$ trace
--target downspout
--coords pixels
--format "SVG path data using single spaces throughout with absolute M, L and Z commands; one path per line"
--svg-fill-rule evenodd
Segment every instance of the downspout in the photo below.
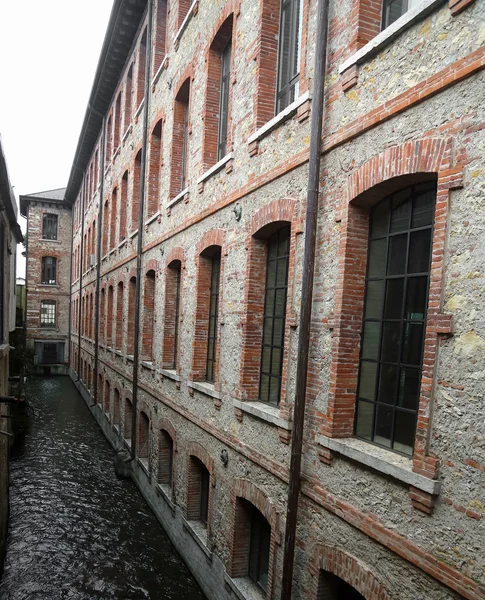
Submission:
M 290 470 L 285 537 L 285 543 L 281 600 L 291 600 L 293 575 L 297 520 L 300 485 L 302 449 L 305 411 L 306 391 L 314 275 L 320 170 L 322 126 L 324 102 L 328 20 L 328 0 L 319 0 L 318 5 L 314 76 L 314 87 L 311 116 L 311 134 L 309 164 L 303 272 L 300 321 L 299 326 L 299 345 L 297 362 L 296 385 L 293 421 Z
M 81 215 L 81 235 L 80 258 L 80 267 L 79 290 L 79 305 L 78 328 L 78 358 L 77 381 L 79 381 L 81 377 L 81 334 L 82 312 L 82 293 L 83 271 L 84 243 L 84 216 L 85 204 L 86 182 L 86 177 L 84 173 L 83 178 L 83 184 L 81 198 L 82 198 Z
M 134 342 L 133 367 L 132 415 L 131 456 L 131 460 L 135 460 L 136 454 L 137 428 L 137 402 L 139 359 L 140 307 L 141 280 L 142 268 L 143 233 L 144 229 L 144 211 L 146 188 L 146 165 L 148 134 L 148 125 L 151 84 L 152 40 L 153 16 L 153 4 L 155 0 L 149 0 L 148 4 L 147 51 L 145 70 L 144 110 L 143 127 L 142 152 L 142 160 L 140 178 L 140 193 L 138 223 L 136 280 L 135 301 Z
M 71 352 L 72 343 L 71 339 L 72 331 L 72 285 L 73 263 L 74 259 L 73 254 L 73 242 L 74 226 L 73 209 L 71 206 L 71 233 L 70 256 L 71 258 L 70 263 L 69 286 L 69 295 L 68 328 L 68 354 L 69 358 L 68 367 L 69 369 L 72 361 Z
M 94 368 L 93 375 L 94 379 L 93 384 L 93 402 L 90 407 L 96 406 L 98 393 L 98 375 L 99 353 L 99 330 L 100 308 L 99 304 L 101 277 L 101 254 L 102 232 L 103 225 L 102 221 L 103 217 L 105 168 L 106 152 L 106 120 L 103 116 L 102 127 L 101 161 L 100 176 L 99 204 L 98 221 L 96 258 L 96 280 L 95 303 L 95 347 Z

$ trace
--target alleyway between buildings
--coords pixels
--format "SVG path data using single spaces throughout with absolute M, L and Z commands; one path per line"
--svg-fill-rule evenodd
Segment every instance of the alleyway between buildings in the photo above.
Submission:
M 113 452 L 91 417 L 87 408 L 68 377 L 36 379 L 29 384 L 27 395 L 30 404 L 25 434 L 14 449 L 11 465 L 10 518 L 5 567 L 0 586 L 0 600 L 89 600 L 93 599 L 142 600 L 203 600 L 203 595 L 132 482 L 117 480 L 113 468 Z

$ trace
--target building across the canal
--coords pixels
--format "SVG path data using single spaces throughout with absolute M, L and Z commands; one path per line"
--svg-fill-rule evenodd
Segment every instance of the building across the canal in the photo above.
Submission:
M 316 0 L 130 0 L 115 1 L 63 205 L 73 209 L 70 372 L 112 444 L 132 449 L 135 481 L 211 600 L 281 598 L 285 531 L 300 315 L 311 127 L 318 6 Z M 485 232 L 485 0 L 330 0 L 315 270 L 302 475 L 299 499 L 293 599 L 446 600 L 485 598 L 485 500 L 484 496 Z M 48 249 L 63 265 L 69 258 Z
M 20 196 L 21 213 L 27 220 L 26 285 L 26 315 L 27 347 L 34 352 L 34 373 L 67 373 L 69 345 L 69 307 L 72 227 L 71 204 L 64 202 L 65 188 Z
M 17 246 L 23 239 L 18 220 L 18 211 L 16 201 L 10 181 L 3 147 L 0 137 L 0 573 L 2 567 L 7 529 L 8 509 L 8 458 L 10 427 L 10 405 L 2 400 L 7 400 L 9 395 L 9 374 L 10 334 L 15 330 L 16 302 L 16 256 Z

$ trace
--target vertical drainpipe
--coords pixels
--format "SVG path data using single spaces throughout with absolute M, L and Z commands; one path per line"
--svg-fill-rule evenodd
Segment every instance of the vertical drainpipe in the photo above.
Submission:
M 306 389 L 310 334 L 314 273 L 317 221 L 319 190 L 321 147 L 327 43 L 328 17 L 328 0 L 319 0 L 318 5 L 314 76 L 314 90 L 311 117 L 311 133 L 305 235 L 300 323 L 299 324 L 299 345 L 297 363 L 296 386 L 293 422 L 290 470 L 285 538 L 285 543 L 281 600 L 291 600 L 299 494 L 300 490 L 301 462 L 305 412 Z
M 140 304 L 141 284 L 144 217 L 144 210 L 146 191 L 146 164 L 148 136 L 148 126 L 151 84 L 152 40 L 153 16 L 153 5 L 155 0 L 148 0 L 147 52 L 145 64 L 145 79 L 143 125 L 142 154 L 142 160 L 140 178 L 140 192 L 138 221 L 136 281 L 135 302 L 134 343 L 133 368 L 132 413 L 131 461 L 135 459 L 136 453 L 137 427 L 137 403 L 139 356 L 140 316 Z
M 79 290 L 79 305 L 78 328 L 78 366 L 77 375 L 78 373 L 77 381 L 79 381 L 81 377 L 81 334 L 82 312 L 82 294 L 83 272 L 84 246 L 84 215 L 85 205 L 86 183 L 86 177 L 83 173 L 83 182 L 81 198 L 82 198 L 81 211 L 81 235 L 80 258 L 80 267 Z
M 73 207 L 71 207 L 71 233 L 70 256 L 71 257 L 70 264 L 69 287 L 69 292 L 68 329 L 68 354 L 69 358 L 68 369 L 70 368 L 71 362 L 71 348 L 72 344 L 71 340 L 72 330 L 72 286 L 73 264 L 74 259 L 73 254 L 73 240 L 74 228 Z
M 106 152 L 106 118 L 103 116 L 102 124 L 101 165 L 99 169 L 100 177 L 99 202 L 97 238 L 96 259 L 96 280 L 95 303 L 95 351 L 93 377 L 94 377 L 93 386 L 93 402 L 91 408 L 97 404 L 98 388 L 99 341 L 99 330 L 100 308 L 99 304 L 101 279 L 101 245 L 102 241 L 103 217 L 105 168 Z

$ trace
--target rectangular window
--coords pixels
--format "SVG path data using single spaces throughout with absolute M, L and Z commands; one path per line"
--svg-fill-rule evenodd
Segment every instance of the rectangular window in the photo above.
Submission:
M 277 114 L 283 110 L 295 100 L 298 93 L 300 50 L 300 42 L 301 0 L 282 0 L 281 7 L 278 61 L 278 75 L 276 101 L 276 112 Z
M 56 283 L 56 267 L 57 259 L 53 257 L 42 257 L 42 271 L 41 282 L 42 284 L 55 285 Z
M 251 506 L 250 535 L 250 543 L 248 573 L 249 577 L 261 588 L 266 591 L 268 581 L 269 561 L 270 548 L 271 528 L 269 524 L 257 509 Z
M 286 226 L 271 236 L 268 241 L 265 301 L 263 329 L 263 337 L 260 376 L 260 400 L 278 406 L 280 399 L 282 374 L 287 298 L 290 241 L 290 227 Z
M 436 187 L 434 183 L 404 189 L 386 198 L 374 207 L 371 213 L 363 328 L 355 426 L 355 436 L 410 456 L 413 452 L 419 396 L 427 309 Z
M 54 214 L 49 214 L 47 213 L 43 215 L 43 231 L 42 235 L 43 239 L 57 240 L 58 228 L 58 215 Z
M 221 77 L 220 92 L 219 126 L 218 137 L 218 153 L 217 160 L 221 160 L 226 155 L 227 137 L 229 100 L 230 78 L 231 55 L 232 45 L 232 40 L 230 39 L 222 53 Z
M 418 4 L 419 0 L 384 0 L 383 5 L 382 27 L 380 28 L 383 30 L 390 26 L 393 23 L 408 11 Z
M 185 189 L 187 181 L 187 163 L 188 141 L 188 100 L 183 107 L 183 127 L 182 150 L 181 179 L 181 191 Z
M 176 278 L 175 287 L 175 304 L 174 327 L 174 338 L 173 361 L 173 369 L 176 369 L 177 361 L 178 342 L 179 332 L 180 305 L 180 294 L 181 272 L 181 266 L 177 267 L 179 268 L 174 269 Z
M 56 302 L 51 300 L 41 301 L 41 308 L 40 317 L 41 327 L 56 327 Z
M 208 340 L 206 379 L 210 383 L 214 382 L 215 367 L 217 352 L 217 339 L 218 317 L 219 291 L 219 287 L 221 259 L 220 251 L 212 257 L 210 294 L 209 315 Z

